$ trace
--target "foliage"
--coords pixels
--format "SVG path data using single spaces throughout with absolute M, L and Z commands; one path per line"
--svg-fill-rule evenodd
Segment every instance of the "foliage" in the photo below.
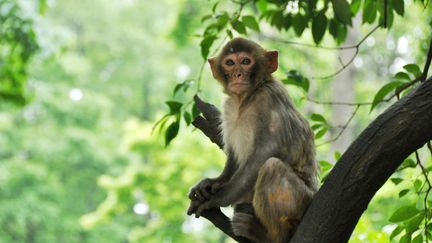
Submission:
M 363 103 L 352 126 L 356 135 L 390 102 L 406 94 L 422 77 L 422 70 L 431 28 L 424 16 L 432 16 L 429 1 L 375 0 L 332 0 L 290 1 L 281 0 L 169 1 L 67 1 L 10 1 L 0 0 L 0 97 L 2 104 L 0 115 L 0 242 L 180 242 L 199 241 L 224 242 L 227 238 L 204 221 L 185 216 L 188 188 L 203 177 L 215 176 L 222 167 L 224 154 L 197 132 L 191 132 L 191 123 L 199 114 L 191 98 L 198 93 L 217 105 L 221 99 L 215 82 L 203 82 L 212 79 L 206 67 L 206 59 L 215 54 L 227 39 L 241 35 L 259 39 L 268 48 L 275 48 L 282 52 L 278 76 L 288 89 L 295 103 L 308 118 L 315 133 L 318 149 L 322 182 L 342 153 L 330 151 L 330 137 L 338 128 L 330 114 L 333 108 L 320 99 L 329 100 L 332 80 L 338 72 L 327 71 L 341 65 L 341 70 L 362 58 L 363 64 L 356 75 L 355 100 Z M 416 242 L 430 240 L 431 199 L 428 182 L 431 160 L 426 148 L 408 158 L 391 179 L 376 195 L 352 235 L 351 242 Z M 408 61 L 389 74 L 379 70 L 386 69 L 399 57 L 395 48 L 389 49 L 391 41 L 395 42 L 407 33 L 411 33 L 410 53 L 404 57 Z M 358 44 L 347 43 L 351 29 L 356 25 L 356 18 L 360 18 L 361 26 Z M 337 52 L 347 50 L 356 52 L 351 62 L 338 60 Z M 314 76 L 330 72 L 324 80 Z M 22 105 L 21 109 L 6 104 Z M 379 64 L 379 56 L 387 58 Z M 418 29 L 426 35 L 417 35 Z

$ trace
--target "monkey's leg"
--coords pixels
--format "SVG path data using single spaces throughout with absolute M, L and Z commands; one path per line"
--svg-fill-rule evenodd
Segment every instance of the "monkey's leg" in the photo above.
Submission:
M 241 203 L 234 206 L 234 214 L 232 220 L 232 225 L 235 236 L 236 235 L 245 237 L 255 242 L 267 242 L 266 233 L 264 228 L 255 215 L 254 209 L 251 203 Z
M 255 187 L 255 192 L 253 200 L 253 206 L 257 217 L 267 231 L 267 236 L 270 242 L 287 242 L 304 213 L 311 200 L 314 192 L 308 188 L 301 178 L 295 173 L 291 166 L 277 158 L 269 158 L 260 169 Z

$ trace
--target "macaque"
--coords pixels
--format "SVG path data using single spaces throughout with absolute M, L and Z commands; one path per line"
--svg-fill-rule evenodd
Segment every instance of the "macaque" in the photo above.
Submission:
M 227 43 L 218 56 L 208 60 L 214 77 L 219 81 L 228 97 L 225 101 L 221 124 L 225 151 L 227 155 L 227 161 L 222 173 L 216 178 L 206 178 L 193 187 L 189 194 L 191 204 L 188 210 L 189 215 L 194 213 L 198 218 L 205 209 L 234 205 L 234 212 L 232 223 L 234 234 L 245 237 L 255 242 L 288 242 L 318 188 L 318 167 L 315 160 L 314 137 L 308 123 L 294 107 L 282 84 L 273 78 L 272 73 L 278 69 L 278 52 L 265 50 L 254 42 L 241 38 L 235 38 Z

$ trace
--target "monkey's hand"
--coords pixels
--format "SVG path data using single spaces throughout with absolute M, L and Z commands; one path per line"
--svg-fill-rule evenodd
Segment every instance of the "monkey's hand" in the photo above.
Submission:
M 213 179 L 206 178 L 201 181 L 195 186 L 191 189 L 188 196 L 193 201 L 197 201 L 204 202 L 211 198 L 219 189 L 221 187 L 221 183 L 220 183 Z

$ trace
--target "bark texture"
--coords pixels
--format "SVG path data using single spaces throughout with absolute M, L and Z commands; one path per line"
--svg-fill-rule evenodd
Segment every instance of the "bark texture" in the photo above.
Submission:
M 337 163 L 321 188 L 315 196 L 311 204 L 290 242 L 302 242 L 330 243 L 347 242 L 361 215 L 374 195 L 406 157 L 432 139 L 432 78 L 429 78 L 411 93 L 395 103 L 372 122 L 350 146 Z M 220 112 L 213 106 L 202 101 L 196 96 L 196 102 L 204 117 L 199 117 L 194 121 L 194 125 L 201 130 L 214 142 L 222 148 L 222 142 L 219 125 L 219 118 Z M 233 235 L 229 219 L 219 210 L 213 209 L 203 215 L 228 235 L 239 241 L 245 241 Z

